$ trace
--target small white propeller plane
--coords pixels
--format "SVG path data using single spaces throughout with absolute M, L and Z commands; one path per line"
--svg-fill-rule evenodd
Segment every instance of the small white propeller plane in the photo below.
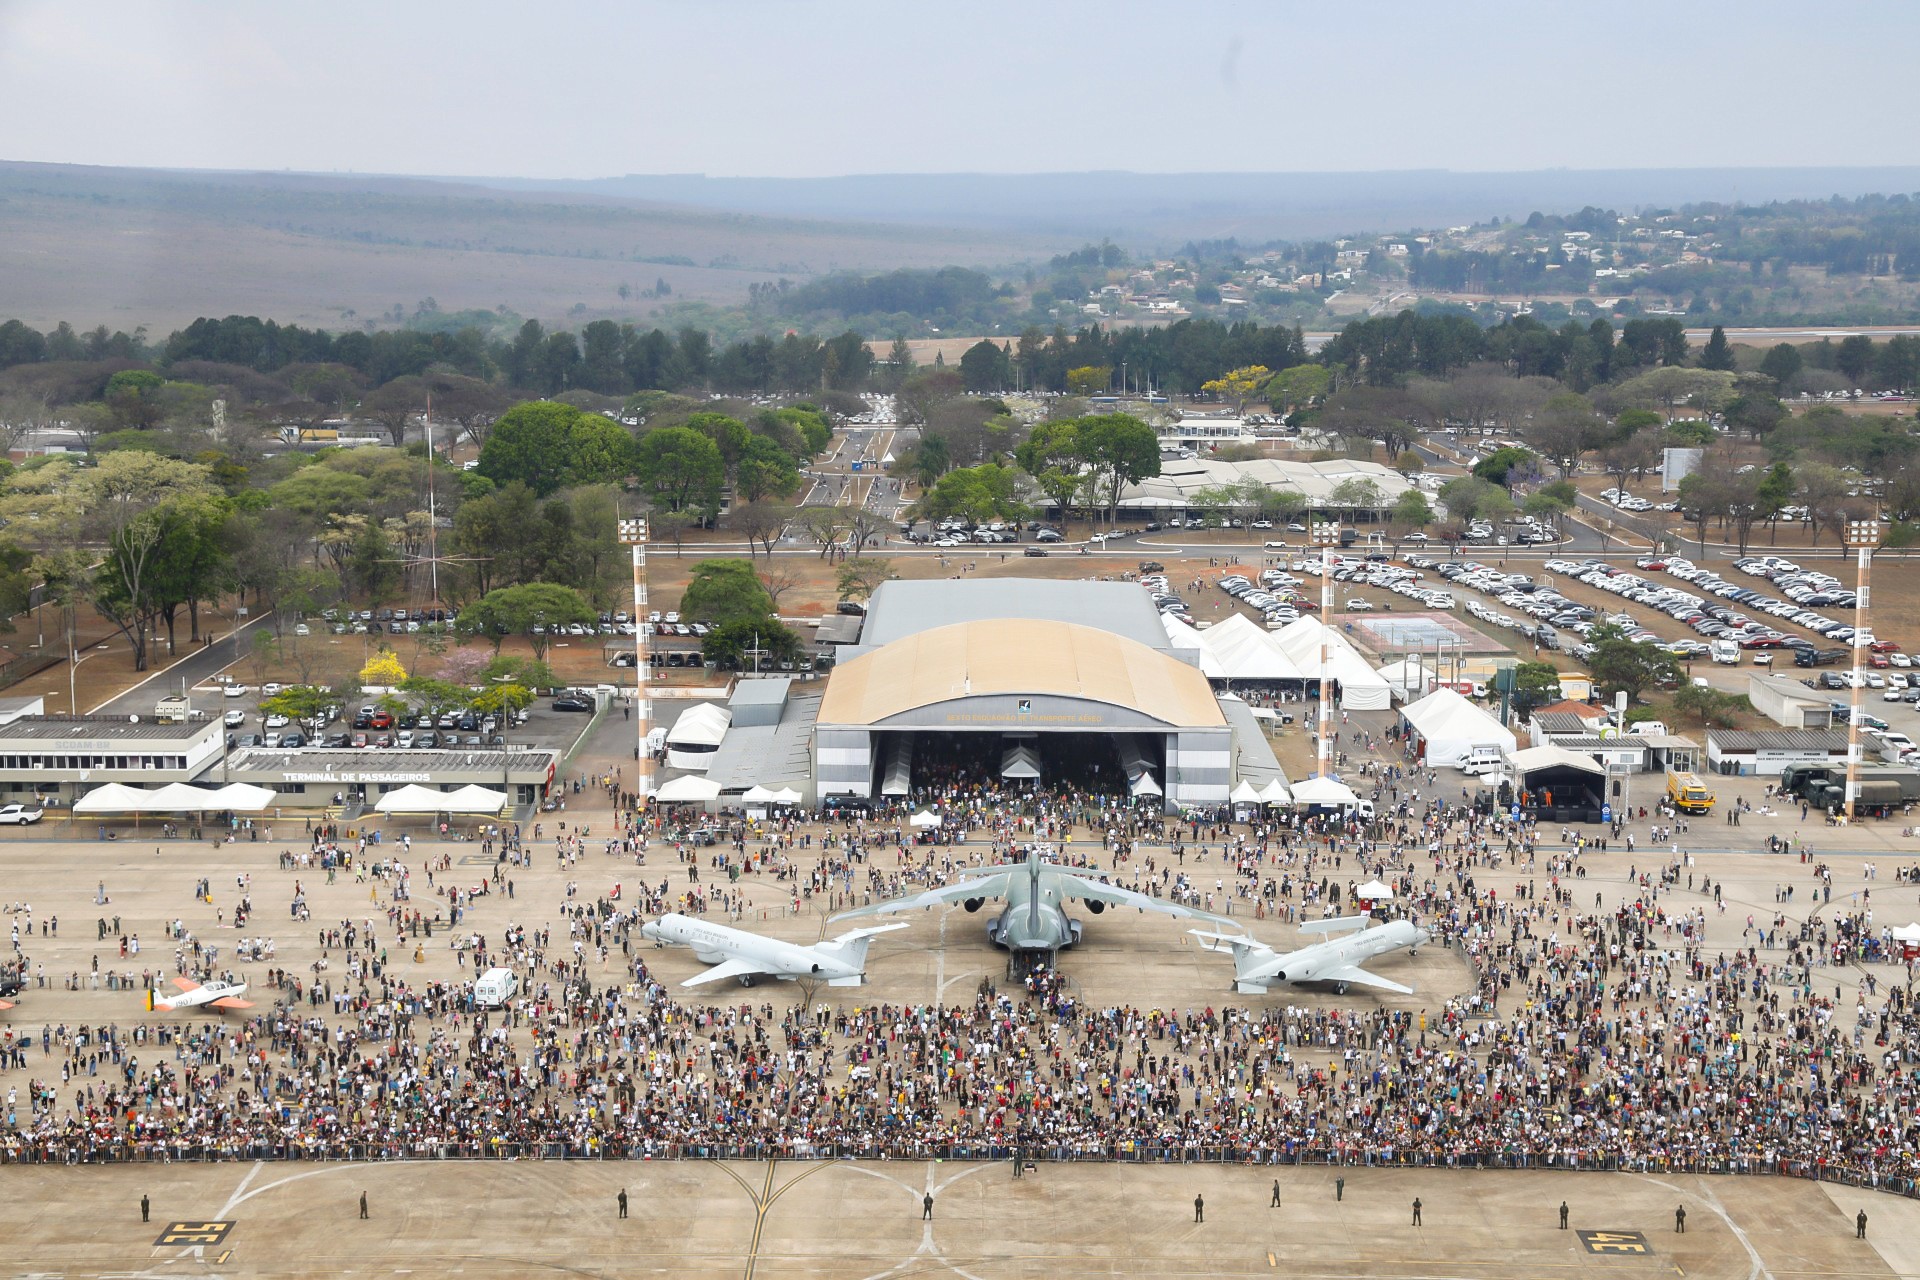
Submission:
M 238 998 L 248 990 L 246 983 L 232 984 L 216 981 L 199 984 L 181 976 L 171 980 L 181 993 L 164 1000 L 157 998 L 153 988 L 147 990 L 147 1009 L 162 1011 L 178 1011 L 199 1007 L 207 1007 L 224 1010 L 248 1009 L 254 1007 L 253 1003 Z
M 740 930 L 671 913 L 641 927 L 641 934 L 657 942 L 688 945 L 699 960 L 714 967 L 680 984 L 687 988 L 733 977 L 748 985 L 753 978 L 764 976 L 786 981 L 801 979 L 824 980 L 832 987 L 857 986 L 864 981 L 867 952 L 872 936 L 909 927 L 903 923 L 853 930 L 808 947 L 768 938 Z
M 1208 950 L 1233 952 L 1236 964 L 1235 991 L 1242 994 L 1262 994 L 1275 984 L 1322 982 L 1337 984 L 1342 991 L 1349 984 L 1369 986 L 1408 995 L 1413 988 L 1376 976 L 1360 966 L 1364 961 L 1395 950 L 1412 950 L 1429 939 L 1429 933 L 1408 921 L 1399 919 L 1368 930 L 1369 915 L 1327 918 L 1302 924 L 1302 932 L 1319 933 L 1354 930 L 1351 936 L 1321 942 L 1282 954 L 1246 935 L 1190 930 Z

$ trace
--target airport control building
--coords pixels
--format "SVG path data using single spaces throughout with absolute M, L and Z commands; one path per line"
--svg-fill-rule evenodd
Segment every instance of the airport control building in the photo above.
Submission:
M 1148 594 L 1134 582 L 1003 580 L 890 581 L 875 591 L 858 643 L 844 648 L 814 713 L 814 780 L 819 798 L 900 796 L 926 783 L 919 765 L 960 734 L 974 755 L 997 763 L 1001 779 L 1046 781 L 1068 751 L 1125 775 L 1134 794 L 1163 794 L 1169 805 L 1221 805 L 1240 776 L 1262 780 L 1279 772 L 1263 736 L 1249 743 L 1189 653 L 1176 652 Z

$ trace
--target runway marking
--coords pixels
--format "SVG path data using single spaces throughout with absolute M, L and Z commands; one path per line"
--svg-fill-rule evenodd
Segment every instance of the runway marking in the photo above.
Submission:
M 204 1220 L 200 1221 L 179 1221 L 168 1223 L 154 1243 L 155 1247 L 171 1246 L 214 1245 L 221 1243 L 235 1225 L 233 1221 Z
M 1575 1232 L 1588 1252 L 1595 1254 L 1629 1254 L 1646 1255 L 1652 1252 L 1644 1233 L 1636 1231 L 1604 1231 L 1583 1229 Z
M 245 1197 L 244 1193 L 249 1185 L 265 1168 L 264 1162 L 256 1161 L 251 1169 L 220 1210 L 216 1216 L 224 1219 Z
M 980 1278 L 965 1270 L 938 1247 L 933 1236 L 933 1221 L 923 1220 L 921 1241 L 915 1252 L 886 1269 L 868 1276 L 864 1280 L 881 1280 L 897 1274 L 913 1274 L 908 1269 L 923 1258 L 929 1256 L 966 1280 L 980 1280 Z M 936 1199 L 957 1181 L 992 1166 L 981 1164 L 971 1166 L 936 1184 L 934 1162 L 929 1162 L 924 1187 L 917 1189 L 896 1177 L 856 1165 L 843 1166 L 853 1171 L 897 1185 L 910 1196 L 933 1195 Z M 983 1256 L 980 1261 L 992 1262 L 1006 1259 L 993 1256 Z M 1033 1258 L 1041 1255 L 1018 1255 L 1022 1257 Z
M 756 1212 L 754 1226 L 750 1240 L 745 1276 L 747 1280 L 752 1280 L 760 1255 L 760 1246 L 767 1214 L 775 1201 L 802 1181 L 825 1169 L 835 1167 L 833 1161 L 812 1162 L 807 1168 L 776 1190 L 773 1186 L 777 1161 L 769 1159 L 765 1184 L 760 1194 L 754 1197 Z M 748 1185 L 735 1174 L 736 1181 L 741 1181 L 743 1186 Z M 728 1168 L 723 1162 L 721 1168 Z M 749 1194 L 754 1195 L 749 1186 Z
M 1693 1193 L 1715 1212 L 1743 1247 L 1750 1260 L 1749 1280 L 1775 1280 L 1773 1272 L 1766 1267 L 1759 1252 L 1745 1231 L 1735 1223 L 1730 1215 L 1711 1192 L 1702 1190 Z M 1675 1185 L 1658 1178 L 1643 1174 L 1637 1174 L 1632 1176 L 1673 1191 L 1677 1194 L 1688 1194 Z

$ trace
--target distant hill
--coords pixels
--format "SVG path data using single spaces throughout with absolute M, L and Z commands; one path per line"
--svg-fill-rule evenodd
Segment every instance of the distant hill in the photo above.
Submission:
M 1233 237 L 1247 243 L 1450 225 L 1526 216 L 1533 211 L 1570 212 L 1588 205 L 1626 209 L 1703 201 L 1752 201 L 1920 191 L 1920 166 L 1861 168 L 1613 170 L 1468 173 L 1435 170 L 1367 173 L 1216 173 L 1160 174 L 1113 172 L 1016 175 L 962 174 L 859 175 L 808 179 L 718 178 L 701 175 L 635 175 L 578 182 L 482 178 L 469 181 L 503 190 L 599 194 L 742 212 L 825 219 L 847 218 L 918 225 L 991 227 L 1051 239 L 1113 239 L 1133 247 L 1173 248 L 1189 241 Z
M 167 171 L 0 162 L 0 312 L 43 328 L 59 320 L 165 332 L 201 315 L 252 314 L 336 330 L 384 320 L 430 296 L 446 311 L 499 307 L 545 319 L 645 319 L 669 303 L 743 304 L 752 284 L 787 277 L 797 282 L 833 271 L 947 266 L 999 267 L 1046 256 L 1070 245 L 993 230 L 947 231 L 929 226 L 693 209 L 606 193 L 513 190 L 461 182 L 374 176 Z M 660 280 L 672 293 L 652 296 Z

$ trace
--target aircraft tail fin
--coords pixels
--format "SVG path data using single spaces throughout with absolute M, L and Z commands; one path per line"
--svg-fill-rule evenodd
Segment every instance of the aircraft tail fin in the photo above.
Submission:
M 1372 923 L 1372 916 L 1364 915 L 1335 917 L 1305 922 L 1299 926 L 1301 931 L 1307 933 L 1327 933 L 1363 929 Z
M 858 969 L 864 969 L 867 952 L 873 936 L 909 927 L 906 922 L 879 926 L 852 930 L 815 945 L 814 950 Z
M 1271 949 L 1244 934 L 1226 933 L 1192 928 L 1189 933 L 1202 941 L 1200 946 L 1211 951 L 1229 951 L 1234 955 L 1238 968 L 1247 957 L 1271 954 Z

